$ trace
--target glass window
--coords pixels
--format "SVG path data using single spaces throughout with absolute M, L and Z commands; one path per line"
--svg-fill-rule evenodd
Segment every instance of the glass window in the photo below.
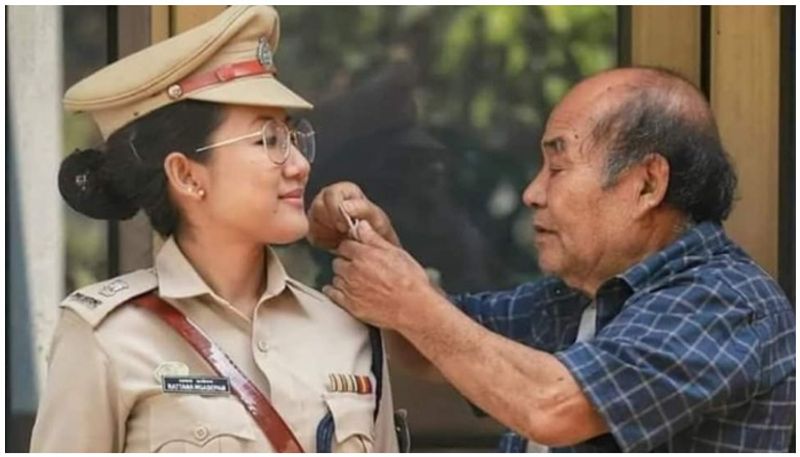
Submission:
M 608 6 L 400 6 L 320 7 L 280 6 L 282 37 L 275 60 L 282 80 L 316 104 L 311 117 L 317 131 L 318 148 L 307 196 L 312 197 L 322 186 L 346 179 L 359 184 L 392 218 L 405 247 L 438 278 L 445 289 L 452 292 L 505 288 L 538 277 L 529 210 L 521 203 L 521 192 L 539 169 L 538 145 L 548 113 L 572 85 L 590 73 L 616 66 L 617 44 L 617 10 Z M 395 371 L 396 405 L 409 409 L 415 450 L 436 449 L 453 444 L 474 448 L 491 447 L 497 442 L 499 426 L 486 421 L 471 420 L 467 404 L 448 388 L 419 384 Z M 309 284 L 324 285 L 330 278 L 330 258 L 301 245 L 281 250 L 291 273 Z M 454 411 L 445 421 L 440 411 Z

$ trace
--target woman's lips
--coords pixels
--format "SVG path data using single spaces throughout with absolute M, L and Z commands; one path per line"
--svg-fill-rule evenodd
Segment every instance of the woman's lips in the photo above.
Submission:
M 289 192 L 280 195 L 279 199 L 293 206 L 300 208 L 304 208 L 304 203 L 303 199 L 304 189 L 296 189 Z
M 304 191 L 304 189 L 300 188 L 298 188 L 291 191 L 284 193 L 280 195 L 280 198 L 302 198 Z

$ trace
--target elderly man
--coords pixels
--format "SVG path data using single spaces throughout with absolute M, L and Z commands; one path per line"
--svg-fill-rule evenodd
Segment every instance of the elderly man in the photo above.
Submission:
M 523 201 L 534 210 L 532 222 L 540 267 L 549 277 L 505 291 L 445 296 L 430 285 L 422 267 L 403 251 L 386 215 L 349 183 L 338 183 L 323 190 L 311 205 L 312 244 L 337 251 L 332 284 L 323 288 L 326 294 L 357 317 L 400 335 L 470 401 L 520 434 L 551 447 L 577 451 L 785 451 L 789 445 L 795 414 L 795 316 L 792 306 L 774 281 L 724 233 L 721 224 L 730 210 L 736 179 L 720 141 L 713 116 L 702 94 L 686 80 L 661 69 L 637 68 L 607 71 L 579 83 L 551 113 L 542 142 L 543 168 L 523 193 Z M 350 241 L 339 204 L 347 213 L 362 220 Z

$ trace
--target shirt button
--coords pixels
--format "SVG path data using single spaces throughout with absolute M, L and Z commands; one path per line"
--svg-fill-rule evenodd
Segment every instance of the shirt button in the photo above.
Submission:
M 269 348 L 269 347 L 268 343 L 264 340 L 259 340 L 257 344 L 259 351 L 263 352 L 267 352 Z
M 204 440 L 208 435 L 208 431 L 207 427 L 201 425 L 201 426 L 196 427 L 193 432 L 196 439 L 200 440 Z

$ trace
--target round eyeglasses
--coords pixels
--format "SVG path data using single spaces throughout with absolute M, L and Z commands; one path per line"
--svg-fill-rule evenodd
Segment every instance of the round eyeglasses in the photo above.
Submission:
M 260 131 L 197 148 L 194 152 L 200 152 L 248 139 L 260 137 L 260 142 L 268 158 L 277 165 L 283 165 L 288 159 L 291 149 L 288 145 L 293 144 L 309 162 L 313 163 L 315 156 L 315 133 L 311 124 L 307 119 L 301 119 L 294 122 L 291 128 L 283 122 L 273 119 L 267 119 L 263 125 Z

